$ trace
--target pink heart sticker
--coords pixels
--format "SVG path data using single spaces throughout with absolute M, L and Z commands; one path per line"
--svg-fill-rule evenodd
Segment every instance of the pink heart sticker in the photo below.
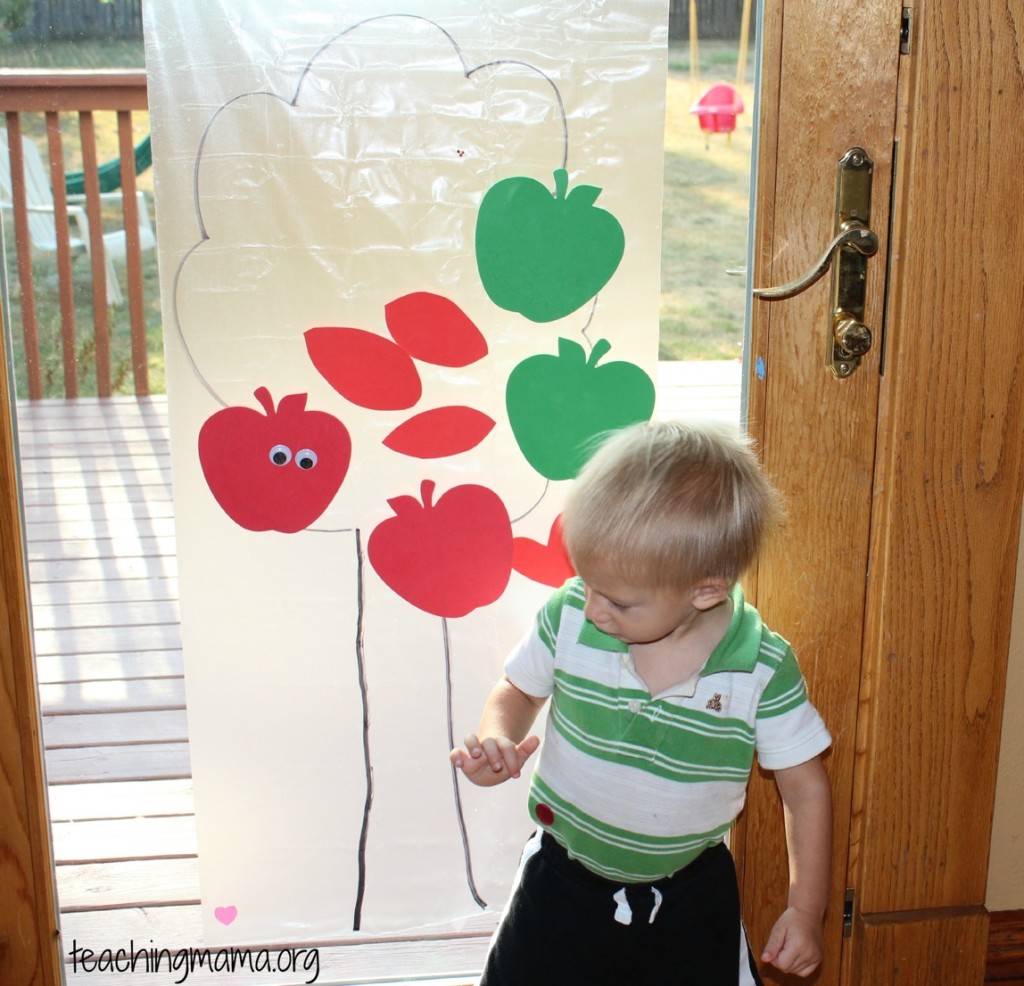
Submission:
M 215 918 L 221 923 L 226 926 L 232 924 L 237 916 L 237 906 L 215 907 L 214 914 Z

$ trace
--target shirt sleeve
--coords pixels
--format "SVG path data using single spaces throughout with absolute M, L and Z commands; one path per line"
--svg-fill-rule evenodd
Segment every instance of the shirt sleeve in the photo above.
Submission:
M 510 653 L 505 661 L 504 672 L 509 681 L 526 694 L 539 698 L 547 698 L 552 694 L 554 687 L 554 656 L 566 586 L 564 586 L 551 596 L 545 605 L 538 613 L 530 629 Z
M 831 736 L 820 715 L 808 698 L 806 684 L 792 651 L 787 647 L 782 660 L 765 689 L 758 708 L 756 724 L 756 741 L 758 761 L 767 770 L 778 770 L 799 765 L 818 755 L 831 745 Z

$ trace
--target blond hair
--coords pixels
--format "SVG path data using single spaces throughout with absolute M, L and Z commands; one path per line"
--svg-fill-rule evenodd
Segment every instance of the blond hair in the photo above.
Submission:
M 652 588 L 686 589 L 711 577 L 734 583 L 753 560 L 767 532 L 781 515 L 781 497 L 763 474 L 749 438 L 733 427 L 707 422 L 666 421 L 634 425 L 611 434 L 582 469 L 567 498 L 562 518 L 564 543 L 578 571 L 596 564 L 610 568 L 626 581 Z

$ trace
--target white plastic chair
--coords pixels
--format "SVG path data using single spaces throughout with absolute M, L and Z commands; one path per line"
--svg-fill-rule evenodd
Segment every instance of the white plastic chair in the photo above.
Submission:
M 32 247 L 38 251 L 55 252 L 57 247 L 53 197 L 47 173 L 36 145 L 22 134 L 22 140 L 29 233 Z M 125 260 L 127 252 L 126 232 L 122 229 L 103 234 L 108 302 L 113 305 L 123 304 L 123 297 L 113 262 Z M 89 254 L 90 248 L 88 218 L 84 207 L 85 195 L 68 196 L 67 214 L 71 226 L 70 245 L 72 250 L 83 249 Z M 13 211 L 13 196 L 7 133 L 6 128 L 0 128 L 0 209 Z M 137 197 L 140 249 L 145 251 L 156 247 L 156 239 L 143 192 L 138 190 Z M 121 199 L 121 191 L 100 194 L 102 200 Z

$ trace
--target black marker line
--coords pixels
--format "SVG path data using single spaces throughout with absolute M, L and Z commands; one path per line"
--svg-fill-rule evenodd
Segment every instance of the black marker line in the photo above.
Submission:
M 471 854 L 458 781 L 458 769 L 452 764 L 451 769 L 454 798 L 463 849 L 467 882 L 472 897 L 481 909 L 486 909 L 487 905 L 478 892 L 472 870 Z M 447 618 L 441 617 L 445 667 L 448 734 L 449 751 L 455 748 L 453 717 L 452 686 L 452 673 L 450 647 L 450 639 Z
M 517 517 L 510 520 L 510 524 L 514 524 L 522 520 L 535 510 L 545 498 L 550 487 L 550 479 L 546 479 L 543 491 L 537 501 L 522 514 Z
M 580 333 L 587 343 L 592 352 L 594 344 L 587 334 L 589 330 L 596 313 L 599 297 L 599 293 L 593 298 L 589 314 L 586 322 L 580 332 Z
M 524 60 L 512 59 L 498 59 L 470 68 L 461 48 L 452 35 L 438 23 L 423 16 L 397 13 L 380 15 L 364 19 L 335 34 L 316 51 L 301 71 L 294 93 L 290 99 L 268 90 L 255 90 L 234 96 L 216 109 L 201 134 L 193 166 L 193 206 L 200 238 L 187 252 L 178 265 L 174 274 L 172 316 L 176 335 L 183 348 L 193 372 L 210 395 L 222 406 L 228 406 L 202 374 L 192 353 L 179 317 L 178 292 L 181 274 L 185 264 L 199 247 L 210 239 L 202 213 L 200 186 L 200 169 L 207 139 L 214 124 L 222 112 L 235 103 L 250 97 L 265 96 L 279 101 L 291 107 L 296 107 L 304 84 L 315 63 L 331 45 L 366 24 L 388 19 L 403 19 L 420 21 L 434 27 L 447 39 L 459 61 L 464 78 L 469 79 L 476 73 L 485 69 L 512 66 L 522 67 L 540 76 L 551 88 L 558 107 L 562 130 L 563 148 L 561 167 L 566 169 L 568 160 L 568 124 L 563 99 L 555 81 L 539 68 Z
M 370 817 L 374 792 L 369 740 L 370 727 L 368 693 L 364 652 L 364 629 L 365 595 L 363 574 L 364 564 L 360 529 L 356 527 L 354 540 L 357 568 L 357 609 L 355 645 L 357 672 L 362 709 L 362 743 L 365 778 L 365 798 L 357 854 L 357 882 L 356 899 L 353 915 L 353 930 L 360 930 L 363 904 L 366 886 L 366 855 Z

